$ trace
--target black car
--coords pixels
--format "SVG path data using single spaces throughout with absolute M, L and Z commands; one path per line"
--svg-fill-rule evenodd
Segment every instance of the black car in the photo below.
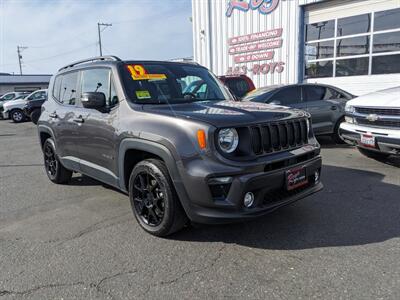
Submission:
M 344 120 L 346 102 L 354 98 L 355 96 L 336 87 L 320 84 L 296 84 L 290 85 L 272 86 L 261 88 L 249 93 L 242 101 L 247 101 L 272 104 L 286 106 L 304 110 L 310 113 L 312 118 L 312 124 L 315 135 L 331 135 L 335 142 L 342 143 L 342 140 L 339 135 L 339 126 Z
M 129 194 L 134 215 L 142 228 L 154 235 L 162 236 L 170 234 L 182 228 L 188 222 L 215 224 L 246 220 L 256 218 L 321 190 L 320 174 L 321 166 L 320 147 L 313 134 L 308 113 L 304 111 L 255 103 L 234 101 L 221 82 L 203 66 L 187 63 L 148 61 L 123 61 L 116 57 L 99 57 L 73 63 L 59 70 L 50 82 L 47 101 L 43 104 L 38 126 L 40 141 L 43 150 L 45 170 L 49 179 L 56 183 L 67 183 L 75 171 L 99 180 Z M 200 94 L 185 91 L 185 87 L 200 79 L 204 84 L 204 91 Z
M 42 105 L 47 99 L 47 93 L 45 96 L 41 98 L 28 101 L 23 110 L 25 116 L 29 117 L 31 121 L 35 124 L 37 124 L 38 121 L 41 113 L 41 109 Z

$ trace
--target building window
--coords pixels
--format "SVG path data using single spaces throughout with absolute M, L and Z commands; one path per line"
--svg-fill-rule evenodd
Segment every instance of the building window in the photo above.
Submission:
M 400 73 L 400 8 L 395 9 L 370 13 L 309 24 L 305 25 L 305 78 L 337 77 L 342 76 L 355 76 L 375 74 L 381 74 Z
M 334 37 L 335 27 L 335 22 L 334 20 L 330 20 L 328 21 L 320 22 L 306 25 L 306 41 L 325 39 Z
M 365 14 L 363 15 L 353 16 L 345 18 L 338 19 L 337 24 L 337 35 L 340 36 L 344 36 L 358 34 L 366 33 L 370 32 L 371 24 L 371 14 Z
M 374 31 L 378 31 L 391 29 L 400 28 L 400 8 L 390 10 L 378 12 L 375 13 Z
M 368 36 L 359 36 L 361 37 L 346 38 L 337 40 L 337 48 L 336 46 L 337 51 L 336 52 L 337 56 L 351 56 L 364 54 L 368 54 L 370 50 L 370 37 Z
M 361 58 L 344 59 L 336 60 L 336 77 L 345 76 L 367 75 L 368 75 L 369 62 L 369 58 L 367 57 L 359 57 Z
M 333 62 L 331 61 L 322 61 L 318 62 L 311 62 L 306 65 L 306 71 L 305 69 L 306 74 L 305 74 L 307 78 L 316 78 L 327 77 L 331 77 L 333 72 Z
M 397 55 L 393 55 L 377 56 L 372 58 L 372 74 L 383 74 L 400 73 L 400 54 L 395 54 Z

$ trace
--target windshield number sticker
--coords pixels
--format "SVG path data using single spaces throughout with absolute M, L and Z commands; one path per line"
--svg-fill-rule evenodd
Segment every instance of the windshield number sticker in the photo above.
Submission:
M 133 80 L 163 80 L 167 78 L 165 74 L 148 74 L 143 65 L 128 65 L 127 67 L 130 73 Z
M 149 91 L 144 90 L 142 91 L 136 91 L 136 95 L 137 99 L 147 99 L 151 98 Z

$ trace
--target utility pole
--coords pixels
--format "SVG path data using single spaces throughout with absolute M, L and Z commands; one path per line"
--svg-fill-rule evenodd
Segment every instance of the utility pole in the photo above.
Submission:
M 97 23 L 98 27 L 98 36 L 99 46 L 100 56 L 102 56 L 102 50 L 101 33 L 101 29 L 100 31 L 101 26 L 108 27 L 113 25 L 110 23 Z
M 22 74 L 22 63 L 21 58 L 22 60 L 22 54 L 21 56 L 22 51 L 28 48 L 28 47 L 21 46 L 17 46 L 17 51 L 19 63 L 20 73 L 21 76 Z

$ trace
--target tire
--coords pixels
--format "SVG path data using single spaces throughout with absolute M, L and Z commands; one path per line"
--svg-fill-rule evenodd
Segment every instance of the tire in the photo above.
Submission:
M 380 160 L 386 159 L 386 158 L 390 156 L 390 154 L 379 152 L 374 151 L 358 147 L 359 152 L 365 156 L 373 159 Z
M 332 140 L 337 144 L 345 144 L 345 141 L 340 137 L 339 132 L 340 125 L 343 121 L 344 123 L 344 116 L 343 118 L 339 119 L 336 124 L 334 130 L 334 132 L 331 137 L 332 137 Z
M 135 217 L 140 226 L 147 232 L 153 235 L 162 237 L 169 235 L 182 229 L 188 221 L 187 217 L 183 209 L 172 182 L 164 162 L 156 159 L 150 159 L 139 162 L 133 169 L 129 180 L 129 195 L 132 209 Z
M 41 114 L 41 109 L 36 109 L 31 112 L 30 117 L 31 121 L 35 124 L 37 124 Z
M 20 123 L 24 121 L 25 120 L 25 116 L 22 110 L 18 109 L 15 109 L 10 112 L 10 118 L 16 123 Z
M 60 184 L 64 184 L 70 181 L 72 176 L 72 172 L 64 167 L 59 160 L 57 156 L 55 148 L 55 144 L 52 138 L 48 138 L 44 143 L 43 146 L 44 164 L 46 173 L 48 177 L 53 183 Z

